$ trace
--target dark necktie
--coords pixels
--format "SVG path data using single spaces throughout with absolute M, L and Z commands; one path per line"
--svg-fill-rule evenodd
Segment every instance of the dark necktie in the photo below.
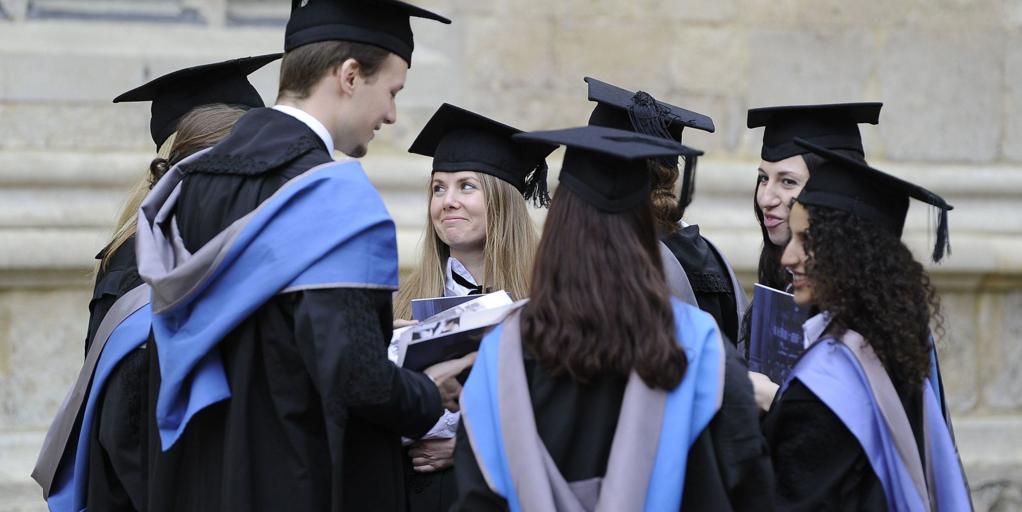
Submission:
M 454 281 L 461 286 L 469 289 L 469 295 L 482 294 L 483 290 L 482 285 L 474 285 L 458 273 L 452 270 L 451 274 Z

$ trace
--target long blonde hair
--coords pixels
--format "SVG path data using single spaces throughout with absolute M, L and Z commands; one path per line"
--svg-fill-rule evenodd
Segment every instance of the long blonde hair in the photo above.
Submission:
M 113 254 L 129 239 L 136 234 L 138 209 L 150 190 L 168 169 L 181 160 L 200 150 L 210 147 L 227 136 L 238 119 L 246 112 L 245 108 L 223 104 L 210 104 L 193 109 L 179 121 L 177 130 L 160 147 L 157 156 L 151 163 L 144 176 L 135 183 L 118 217 L 112 240 L 104 250 L 101 260 L 94 273 L 104 268 Z
M 492 290 L 507 290 L 516 300 L 527 297 L 533 259 L 538 241 L 536 230 L 529 216 L 527 205 L 522 195 L 515 187 L 504 181 L 484 173 L 476 173 L 481 182 L 486 204 L 486 241 L 484 247 L 484 275 L 476 281 Z M 394 303 L 394 318 L 411 318 L 411 299 L 442 296 L 445 288 L 445 270 L 450 248 L 439 237 L 433 227 L 427 206 L 426 225 L 421 240 L 421 254 L 419 264 L 400 288 Z M 427 185 L 427 205 L 432 197 L 432 182 Z

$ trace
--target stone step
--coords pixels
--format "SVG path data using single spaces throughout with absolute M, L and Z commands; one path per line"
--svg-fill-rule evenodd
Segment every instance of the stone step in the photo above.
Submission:
M 148 104 L 111 104 L 112 98 L 157 76 L 185 67 L 238 57 L 280 51 L 284 34 L 281 26 L 211 28 L 200 25 L 162 23 L 54 20 L 4 24 L 0 33 L 0 119 L 0 154 L 5 150 L 143 150 L 153 146 L 148 134 Z M 461 86 L 452 80 L 451 44 L 437 28 L 424 24 L 421 36 L 418 31 L 414 67 L 398 100 L 402 123 L 381 131 L 379 145 L 405 149 L 443 98 L 457 100 Z M 255 72 L 249 77 L 269 105 L 276 99 L 279 61 Z
M 84 270 L 92 267 L 93 257 L 106 243 L 132 182 L 142 176 L 153 154 L 139 151 L 0 151 L 0 240 L 4 246 L 18 249 L 0 254 L 0 270 Z M 1007 211 L 1017 210 L 1022 189 L 1022 166 L 978 169 L 966 174 L 960 166 L 915 166 L 901 164 L 887 167 L 892 173 L 914 181 L 924 182 L 957 206 L 951 217 L 953 256 L 935 270 L 941 274 L 1002 272 L 1017 273 L 1022 264 L 1022 215 L 1003 215 Z M 742 161 L 705 159 L 700 164 L 697 182 L 698 194 L 686 217 L 689 221 L 700 225 L 705 235 L 716 241 L 740 271 L 749 272 L 755 267 L 760 239 L 749 198 L 755 163 Z M 426 193 L 431 159 L 380 147 L 362 160 L 365 170 L 379 190 L 398 228 L 399 251 L 402 267 L 412 266 L 418 257 L 418 246 L 426 220 L 427 202 Z M 906 229 L 906 242 L 925 260 L 932 242 L 932 212 L 914 201 Z M 550 187 L 555 190 L 558 155 L 551 157 Z M 532 210 L 535 221 L 541 225 L 546 210 Z M 3 281 L 20 276 L 8 274 Z
M 26 432 L 0 432 L 0 512 L 41 512 L 46 510 L 40 487 L 31 479 L 30 475 L 45 433 L 40 431 Z

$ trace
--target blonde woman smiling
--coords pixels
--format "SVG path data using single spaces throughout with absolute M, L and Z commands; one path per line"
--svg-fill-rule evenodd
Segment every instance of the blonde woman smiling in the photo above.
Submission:
M 409 319 L 411 299 L 445 296 L 461 296 L 505 289 L 515 300 L 527 297 L 531 266 L 538 238 L 535 228 L 528 214 L 526 199 L 542 206 L 548 205 L 545 158 L 555 146 L 513 142 L 512 138 L 519 130 L 449 104 L 443 104 L 423 129 L 408 151 L 433 157 L 432 175 L 428 187 L 428 221 L 422 239 L 422 251 L 419 264 L 402 284 L 395 301 L 395 319 Z M 458 414 L 447 413 L 432 431 L 409 449 L 410 468 L 406 487 L 410 511 L 446 511 L 454 501 L 456 491 L 452 467 Z
M 521 131 L 449 104 L 444 104 L 437 111 L 411 146 L 410 152 L 433 157 L 433 170 L 428 189 L 428 221 L 422 240 L 419 264 L 402 284 L 395 303 L 395 318 L 410 318 L 411 299 L 445 296 L 460 296 L 504 289 L 517 300 L 526 297 L 531 263 L 538 237 L 529 215 L 526 200 L 531 200 L 540 207 L 548 204 L 545 157 L 553 147 L 512 143 L 511 136 Z

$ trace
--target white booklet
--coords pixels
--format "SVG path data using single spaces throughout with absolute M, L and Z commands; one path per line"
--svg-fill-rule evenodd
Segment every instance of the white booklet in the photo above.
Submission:
M 388 354 L 390 359 L 400 366 L 419 371 L 437 363 L 463 356 L 477 349 L 486 328 L 496 325 L 517 309 L 526 303 L 527 299 L 515 302 L 504 290 L 484 295 L 441 312 L 414 325 L 394 330 Z

